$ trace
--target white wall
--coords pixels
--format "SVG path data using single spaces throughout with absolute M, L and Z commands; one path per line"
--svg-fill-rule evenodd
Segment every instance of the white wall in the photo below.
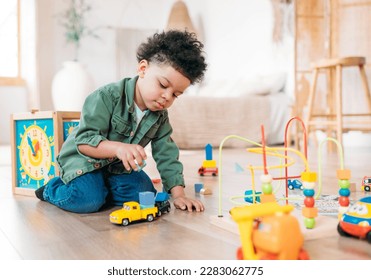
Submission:
M 271 0 L 185 0 L 194 24 L 205 44 L 205 49 L 209 66 L 206 76 L 206 80 L 214 80 L 223 77 L 234 79 L 262 72 L 273 71 L 280 68 L 288 69 L 288 58 L 282 56 L 282 46 L 272 44 L 273 17 Z M 94 79 L 95 87 L 117 80 L 116 65 L 116 46 L 114 29 L 118 27 L 152 29 L 162 30 L 166 25 L 171 6 L 176 0 L 110 0 L 104 1 L 90 0 L 93 11 L 89 14 L 88 21 L 90 27 L 101 27 L 97 32 L 101 38 L 99 40 L 92 38 L 87 38 L 82 41 L 79 59 L 86 67 Z M 73 58 L 74 51 L 72 46 L 66 45 L 63 35 L 63 28 L 54 21 L 53 59 L 49 66 L 48 73 L 55 73 L 61 68 L 63 61 Z M 56 14 L 65 9 L 66 1 L 54 1 L 52 14 Z M 43 110 L 52 108 L 51 102 L 42 104 Z M 42 90 L 41 95 L 46 97 L 41 100 L 48 100 L 45 95 L 49 95 L 48 91 Z
M 194 25 L 199 32 L 204 43 L 209 67 L 204 82 L 216 80 L 222 77 L 233 79 L 282 68 L 286 69 L 290 66 L 288 57 L 293 55 L 289 46 L 290 40 L 286 40 L 279 45 L 272 43 L 273 14 L 270 0 L 183 0 L 187 5 Z M 86 67 L 94 81 L 95 87 L 117 80 L 115 28 L 119 27 L 151 29 L 161 30 L 165 28 L 170 10 L 175 0 L 86 0 L 93 8 L 87 19 L 88 25 L 92 28 L 99 27 L 98 34 L 101 39 L 87 38 L 82 41 L 79 59 Z M 36 49 L 33 53 L 27 51 L 28 59 L 36 61 L 34 72 L 29 72 L 27 93 L 29 102 L 18 107 L 29 109 L 37 107 L 41 110 L 53 110 L 51 95 L 51 84 L 53 76 L 62 66 L 63 61 L 75 58 L 73 46 L 66 44 L 63 33 L 63 29 L 57 21 L 56 15 L 65 10 L 69 1 L 61 0 L 23 0 L 30 3 L 35 2 L 34 12 L 36 25 L 35 32 L 37 39 L 35 43 Z

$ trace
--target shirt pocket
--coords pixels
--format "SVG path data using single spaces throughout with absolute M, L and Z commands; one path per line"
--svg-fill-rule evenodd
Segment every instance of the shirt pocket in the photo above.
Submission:
M 129 137 L 132 130 L 131 125 L 129 122 L 122 118 L 116 115 L 114 115 L 111 122 L 112 122 L 112 126 L 115 133 L 120 135 L 122 136 Z

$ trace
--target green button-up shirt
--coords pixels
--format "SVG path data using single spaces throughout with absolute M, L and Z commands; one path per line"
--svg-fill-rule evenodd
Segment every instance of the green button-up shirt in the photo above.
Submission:
M 83 107 L 79 126 L 74 129 L 63 145 L 57 160 L 59 167 L 61 180 L 66 184 L 77 177 L 100 168 L 106 167 L 109 173 L 116 174 L 129 173 L 132 171 L 127 171 L 120 160 L 116 158 L 104 159 L 98 159 L 87 156 L 80 153 L 77 146 L 81 144 L 86 144 L 95 147 L 103 140 L 120 141 L 118 142 L 138 144 L 144 147 L 151 142 L 152 150 L 152 155 L 155 161 L 163 183 L 164 188 L 167 192 L 173 187 L 179 185 L 184 186 L 183 166 L 179 160 L 179 150 L 177 146 L 171 138 L 172 128 L 169 121 L 167 110 L 157 111 L 156 112 L 148 111 L 137 127 L 134 103 L 134 95 L 136 82 L 138 77 L 132 78 L 128 78 L 115 83 L 109 84 L 98 89 L 89 95 L 86 100 Z

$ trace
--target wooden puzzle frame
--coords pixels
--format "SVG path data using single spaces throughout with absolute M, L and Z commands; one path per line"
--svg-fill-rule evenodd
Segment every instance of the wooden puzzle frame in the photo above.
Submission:
M 16 113 L 12 114 L 10 127 L 11 129 L 11 141 L 12 169 L 12 190 L 13 194 L 35 196 L 35 190 L 43 184 L 51 177 L 58 176 L 59 172 L 56 163 L 56 158 L 60 151 L 62 145 L 69 133 L 65 133 L 66 128 L 66 124 L 72 124 L 68 127 L 76 126 L 80 118 L 80 112 L 56 111 L 31 111 L 33 112 Z M 27 172 L 24 164 L 20 161 L 26 162 L 28 157 L 33 163 L 29 165 Z M 37 151 L 41 145 L 40 153 L 34 151 L 33 142 L 36 142 L 38 146 Z M 44 173 L 44 167 L 47 167 L 47 172 L 44 179 L 39 179 Z M 31 171 L 38 175 L 37 179 L 33 179 Z M 39 141 L 34 138 L 39 136 L 41 141 L 45 144 L 38 143 Z M 43 156 L 47 157 L 47 163 L 43 163 Z M 31 148 L 25 148 L 28 144 Z M 45 141 L 43 135 L 47 136 Z M 27 149 L 27 155 L 24 154 Z M 44 147 L 45 153 L 42 152 Z M 28 150 L 32 149 L 32 153 Z

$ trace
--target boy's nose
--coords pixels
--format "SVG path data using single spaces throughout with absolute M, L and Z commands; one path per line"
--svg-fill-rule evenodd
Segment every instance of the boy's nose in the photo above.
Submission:
M 171 99 L 172 94 L 173 94 L 171 90 L 168 90 L 164 92 L 163 97 L 164 97 L 166 101 Z

